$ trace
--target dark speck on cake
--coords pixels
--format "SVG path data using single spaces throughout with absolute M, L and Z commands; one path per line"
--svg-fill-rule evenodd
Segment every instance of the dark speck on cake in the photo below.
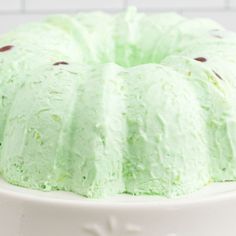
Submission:
M 217 38 L 222 39 L 223 37 L 219 35 L 214 35 L 216 34 L 212 35 L 213 37 Z
M 206 58 L 202 57 L 198 57 L 196 58 L 193 59 L 200 62 L 206 62 L 208 60 Z
M 6 98 L 3 94 L 1 98 L 2 100 L 2 106 L 6 105 L 5 104 L 5 100 Z
M 4 46 L 0 48 L 0 52 L 5 52 L 10 50 L 15 46 L 11 45 L 8 45 Z
M 212 36 L 213 37 L 221 39 L 223 38 L 223 36 L 219 34 L 222 32 L 218 29 L 213 29 L 215 30 L 211 30 L 211 32 L 210 32 Z
M 221 80 L 223 80 L 223 79 L 217 72 L 213 71 L 213 72 L 216 76 L 217 77 Z
M 61 61 L 57 62 L 53 64 L 54 66 L 61 65 L 68 65 L 69 63 L 64 61 Z

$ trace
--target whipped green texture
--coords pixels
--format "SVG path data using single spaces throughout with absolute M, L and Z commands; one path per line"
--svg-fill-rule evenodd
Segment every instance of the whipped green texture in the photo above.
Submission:
M 112 15 L 99 12 L 78 14 L 74 16 L 62 15 L 51 16 L 41 22 L 24 25 L 0 37 L 0 171 L 3 178 L 12 184 L 45 191 L 56 190 L 71 191 L 87 197 L 104 197 L 122 193 L 128 193 L 134 195 L 147 194 L 174 197 L 196 191 L 210 182 L 236 180 L 236 34 L 226 30 L 216 23 L 207 19 L 196 19 L 190 20 L 173 13 L 150 14 L 138 13 L 135 8 L 130 8 L 125 12 Z

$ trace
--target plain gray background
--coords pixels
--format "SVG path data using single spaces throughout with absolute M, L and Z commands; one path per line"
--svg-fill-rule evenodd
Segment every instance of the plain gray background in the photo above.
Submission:
M 63 12 L 74 13 L 80 11 L 95 10 L 97 9 L 115 12 L 125 8 L 130 5 L 137 6 L 140 10 L 149 11 L 176 11 L 184 15 L 191 17 L 209 17 L 216 20 L 222 24 L 227 28 L 236 31 L 236 0 L 0 0 L 0 33 L 6 32 L 20 24 L 28 21 L 41 19 L 47 15 L 53 13 L 58 13 Z

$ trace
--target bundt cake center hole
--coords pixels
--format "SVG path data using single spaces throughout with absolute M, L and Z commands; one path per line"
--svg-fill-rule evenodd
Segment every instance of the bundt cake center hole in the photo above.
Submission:
M 163 60 L 169 55 L 158 55 L 157 53 L 153 52 L 146 52 L 142 49 L 137 47 L 138 46 L 130 45 L 123 45 L 124 48 L 117 50 L 116 55 L 115 63 L 123 67 L 125 67 L 127 68 L 141 65 L 150 64 L 160 64 L 162 60 Z

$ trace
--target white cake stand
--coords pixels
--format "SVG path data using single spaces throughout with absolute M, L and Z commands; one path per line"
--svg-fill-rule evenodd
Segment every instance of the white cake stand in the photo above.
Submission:
M 236 183 L 230 183 L 214 184 L 193 195 L 186 197 L 173 200 L 169 200 L 157 197 L 139 197 L 122 195 L 118 197 L 100 200 L 91 200 L 83 198 L 71 193 L 59 192 L 40 192 L 17 187 L 0 180 L 0 235 L 3 236 L 236 236 Z

